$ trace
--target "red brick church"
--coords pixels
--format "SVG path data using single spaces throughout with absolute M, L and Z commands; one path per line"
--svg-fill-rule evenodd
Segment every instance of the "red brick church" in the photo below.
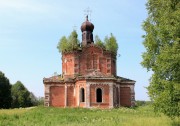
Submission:
M 65 107 L 75 107 L 94 108 L 98 107 L 99 108 L 110 108 L 124 106 L 134 106 L 135 102 L 135 94 L 134 89 L 135 81 L 125 78 L 116 75 L 116 69 L 118 65 L 116 63 L 116 55 L 95 45 L 93 39 L 93 33 L 94 25 L 90 22 L 89 23 L 88 17 L 81 27 L 82 35 L 82 44 L 81 42 L 82 49 L 70 52 L 62 53 L 62 75 L 55 75 L 49 78 L 44 78 L 43 80 L 45 91 L 44 89 L 45 97 L 44 106 Z

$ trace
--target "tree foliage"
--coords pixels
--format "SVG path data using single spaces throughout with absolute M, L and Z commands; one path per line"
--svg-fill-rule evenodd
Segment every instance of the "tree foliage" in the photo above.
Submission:
M 151 98 L 154 102 L 154 108 L 156 111 L 160 111 L 167 115 L 171 117 L 180 116 L 180 0 L 148 0 L 147 4 L 148 16 L 147 20 L 143 24 L 143 28 L 147 34 L 143 36 L 144 40 L 143 43 L 146 49 L 142 56 L 143 57 L 142 66 L 146 68 L 153 71 L 153 74 L 150 81 L 150 85 L 148 87 L 149 94 Z
M 104 40 L 106 50 L 113 52 L 113 53 L 117 54 L 118 46 L 116 39 L 113 35 L 111 32 L 110 37 L 106 36 Z
M 10 108 L 11 106 L 11 86 L 9 82 L 9 80 L 6 76 L 5 78 L 4 72 L 3 74 L 0 70 L 0 108 Z
M 100 47 L 105 49 L 105 45 L 104 44 L 101 40 L 97 34 L 95 37 L 95 45 L 99 46 Z
M 67 39 L 66 36 L 63 36 L 60 40 L 57 47 L 60 53 L 67 52 L 69 52 L 83 48 L 81 46 L 80 48 L 80 43 L 78 39 L 78 35 L 76 31 L 74 30 Z M 114 53 L 115 54 L 117 54 L 118 46 L 116 39 L 111 32 L 110 37 L 106 36 L 104 40 L 104 42 L 100 40 L 102 39 L 98 38 L 100 37 L 96 35 L 95 38 L 95 45 L 96 45 L 104 49 Z
M 111 32 L 110 37 L 106 36 L 103 43 L 103 41 L 101 41 L 101 40 L 96 34 L 95 39 L 95 45 L 96 45 L 102 48 L 114 53 L 115 54 L 117 54 L 118 46 L 118 44 L 115 37 L 114 37 L 112 33 Z
M 32 101 L 31 100 L 32 95 L 20 81 L 18 81 L 13 85 L 12 86 L 12 90 L 11 88 L 12 96 L 12 106 L 13 108 L 24 107 L 28 107 L 33 105 Z
M 57 48 L 58 48 L 60 53 L 67 52 L 71 51 L 76 50 L 79 48 L 80 48 L 79 40 L 78 39 L 78 35 L 76 31 L 75 30 L 73 31 L 72 32 L 68 38 L 67 38 L 64 36 L 61 38 L 58 44 Z

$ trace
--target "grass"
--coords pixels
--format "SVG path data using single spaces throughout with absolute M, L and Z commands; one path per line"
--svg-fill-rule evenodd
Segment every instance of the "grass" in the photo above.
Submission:
M 155 114 L 150 106 L 142 106 L 144 107 L 140 107 L 133 109 L 127 108 L 109 109 L 111 110 L 106 109 L 100 110 L 102 109 L 94 109 L 72 108 L 56 108 L 48 107 L 50 108 L 42 107 L 37 107 L 29 109 L 25 108 L 20 109 L 0 110 L 0 126 L 59 126 L 63 125 L 72 126 L 102 126 L 100 125 L 107 126 L 118 126 L 116 125 L 125 126 L 179 126 L 180 122 L 178 119 L 172 120 L 164 115 L 162 114 Z

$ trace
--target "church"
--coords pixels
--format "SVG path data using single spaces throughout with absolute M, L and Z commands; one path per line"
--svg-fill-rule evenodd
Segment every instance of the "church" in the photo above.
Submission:
M 55 75 L 51 77 L 47 78 L 43 78 L 44 88 L 44 94 L 45 96 L 44 101 L 44 105 L 48 107 L 48 106 L 59 107 L 73 107 L 94 108 L 113 108 L 123 106 L 130 107 L 135 105 L 135 90 L 134 92 L 135 81 L 123 77 L 117 76 L 117 68 L 118 64 L 116 64 L 116 55 L 111 52 L 104 49 L 95 45 L 93 39 L 93 35 L 94 25 L 88 20 L 87 16 L 85 22 L 83 22 L 81 26 L 82 36 L 81 49 L 69 52 L 62 53 L 62 75 Z

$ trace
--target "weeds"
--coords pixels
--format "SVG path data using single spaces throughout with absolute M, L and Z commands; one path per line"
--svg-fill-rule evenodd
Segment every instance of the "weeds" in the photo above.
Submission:
M 168 126 L 172 125 L 174 126 L 178 126 L 179 122 L 178 119 L 174 120 L 174 121 L 165 116 L 161 114 L 157 115 L 153 112 L 151 107 L 149 106 L 141 106 L 143 107 L 132 108 L 128 108 L 108 109 L 94 109 L 72 108 L 56 108 L 48 107 L 50 108 L 42 107 L 38 107 L 30 109 L 18 109 L 4 110 L 0 110 L 0 126 L 4 126 L 7 125 L 12 126 L 16 125 L 21 126 L 59 126 L 63 125 L 74 126 L 85 126 L 97 126 L 102 126 L 100 125 L 107 126 L 105 125 L 110 126 L 108 125 L 114 126 L 118 125 L 133 126 L 153 126 L 151 125 L 158 126 Z

